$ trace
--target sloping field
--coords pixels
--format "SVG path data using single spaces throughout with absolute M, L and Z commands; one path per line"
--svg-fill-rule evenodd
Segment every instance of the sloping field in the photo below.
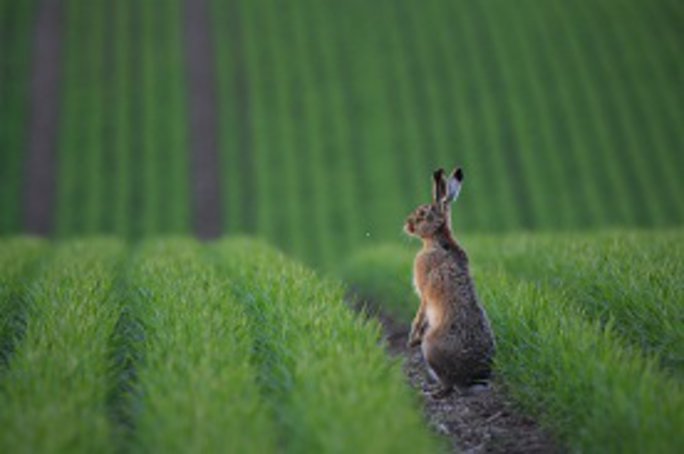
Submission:
M 26 238 L 0 240 L 0 300 L 2 361 L 0 365 L 0 452 L 399 452 L 409 445 L 412 452 L 437 452 L 440 445 L 424 426 L 416 400 L 404 383 L 398 364 L 389 360 L 379 344 L 379 325 L 354 314 L 344 303 L 341 285 L 321 278 L 256 240 L 230 239 L 209 246 L 181 237 L 148 240 L 134 247 L 109 238 L 79 239 L 51 245 Z
M 597 452 L 676 452 L 683 442 L 681 428 L 684 423 L 684 389 L 682 385 L 682 360 L 684 356 L 684 289 L 682 285 L 683 231 L 666 232 L 613 232 L 594 235 L 562 234 L 550 235 L 464 236 L 462 243 L 469 253 L 479 294 L 492 320 L 498 343 L 497 368 L 499 376 L 519 402 L 531 411 L 568 446 L 578 451 Z M 410 283 L 412 260 L 418 247 L 386 245 L 357 253 L 340 271 L 354 288 L 406 322 L 419 305 Z
M 217 97 L 221 187 L 220 209 L 224 231 L 257 233 L 311 263 L 333 266 L 341 253 L 380 240 L 396 240 L 404 214 L 429 197 L 428 174 L 437 165 L 464 165 L 467 183 L 454 224 L 461 230 L 494 232 L 524 229 L 569 229 L 602 226 L 669 226 L 684 223 L 684 181 L 675 171 L 684 167 L 684 110 L 681 3 L 667 0 L 531 1 L 349 1 L 210 0 L 209 13 Z M 70 0 L 62 2 L 59 111 L 54 219 L 54 233 L 63 237 L 98 231 L 136 237 L 160 233 L 187 233 L 192 229 L 188 135 L 188 88 L 185 73 L 184 3 L 180 0 L 160 2 Z M 39 3 L 0 0 L 0 233 L 20 233 L 26 150 L 31 132 L 27 130 L 32 43 Z

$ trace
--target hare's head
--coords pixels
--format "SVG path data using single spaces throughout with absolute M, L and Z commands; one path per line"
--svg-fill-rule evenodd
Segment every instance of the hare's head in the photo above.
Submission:
M 419 206 L 408 217 L 405 223 L 404 229 L 408 234 L 421 238 L 429 238 L 435 235 L 439 231 L 446 227 L 450 228 L 450 203 L 454 201 L 459 194 L 463 177 L 463 173 L 461 169 L 457 167 L 448 178 L 445 178 L 445 173 L 443 169 L 436 170 L 433 174 L 433 199 L 432 203 Z

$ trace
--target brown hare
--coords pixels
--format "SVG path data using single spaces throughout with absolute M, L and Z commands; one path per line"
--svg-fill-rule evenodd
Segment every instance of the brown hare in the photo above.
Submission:
M 489 321 L 483 308 L 479 303 L 469 270 L 468 257 L 463 249 L 452 237 L 450 204 L 459 194 L 464 173 L 458 168 L 446 179 L 442 168 L 434 172 L 433 203 L 419 206 L 406 220 L 405 232 L 423 240 L 423 247 L 415 258 L 413 274 L 414 286 L 420 298 L 420 306 L 411 327 L 408 343 L 409 347 L 420 346 L 430 373 L 442 386 L 432 395 L 437 398 L 445 397 L 456 387 L 464 389 L 490 378 L 495 342 Z

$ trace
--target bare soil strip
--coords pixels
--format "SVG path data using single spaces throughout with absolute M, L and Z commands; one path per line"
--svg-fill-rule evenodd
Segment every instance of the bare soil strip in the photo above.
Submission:
M 28 147 L 24 170 L 24 183 L 23 224 L 25 232 L 42 235 L 49 235 L 53 229 L 53 212 L 56 181 L 56 161 L 59 121 L 61 36 L 62 22 L 62 2 L 58 0 L 42 0 L 39 4 L 35 27 L 32 60 L 32 74 L 30 84 L 30 113 L 28 129 Z
M 387 349 L 392 356 L 402 356 L 404 361 L 403 368 L 409 384 L 423 395 L 425 417 L 433 430 L 449 440 L 455 453 L 554 453 L 562 451 L 549 434 L 542 430 L 536 422 L 523 414 L 507 396 L 501 383 L 495 381 L 489 388 L 463 395 L 456 392 L 444 399 L 435 399 L 425 392 L 430 384 L 419 348 L 407 349 L 406 344 L 409 327 L 381 313 L 378 317 L 382 323 Z
M 185 25 L 186 67 L 189 108 L 192 181 L 192 196 L 194 211 L 195 231 L 200 238 L 216 238 L 221 232 L 220 190 L 216 90 L 214 55 L 210 32 L 211 26 L 207 0 L 186 0 L 184 17 Z

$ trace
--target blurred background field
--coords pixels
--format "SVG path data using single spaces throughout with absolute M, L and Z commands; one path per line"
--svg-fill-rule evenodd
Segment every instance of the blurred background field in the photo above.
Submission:
M 684 222 L 684 90 L 683 27 L 684 3 L 664 0 L 530 1 L 427 1 L 207 0 L 207 28 L 211 41 L 220 183 L 220 216 L 222 233 L 248 232 L 262 236 L 309 263 L 328 267 L 352 250 L 375 242 L 400 240 L 404 215 L 430 198 L 430 172 L 437 166 L 464 166 L 467 183 L 454 211 L 454 226 L 460 232 L 591 230 L 603 227 L 669 227 Z M 58 117 L 52 235 L 61 238 L 104 231 L 133 239 L 156 234 L 194 232 L 188 104 L 192 94 L 187 81 L 186 2 L 175 0 L 65 0 L 58 3 L 60 35 Z M 22 216 L 29 135 L 33 40 L 42 0 L 0 0 L 0 235 L 26 231 Z

